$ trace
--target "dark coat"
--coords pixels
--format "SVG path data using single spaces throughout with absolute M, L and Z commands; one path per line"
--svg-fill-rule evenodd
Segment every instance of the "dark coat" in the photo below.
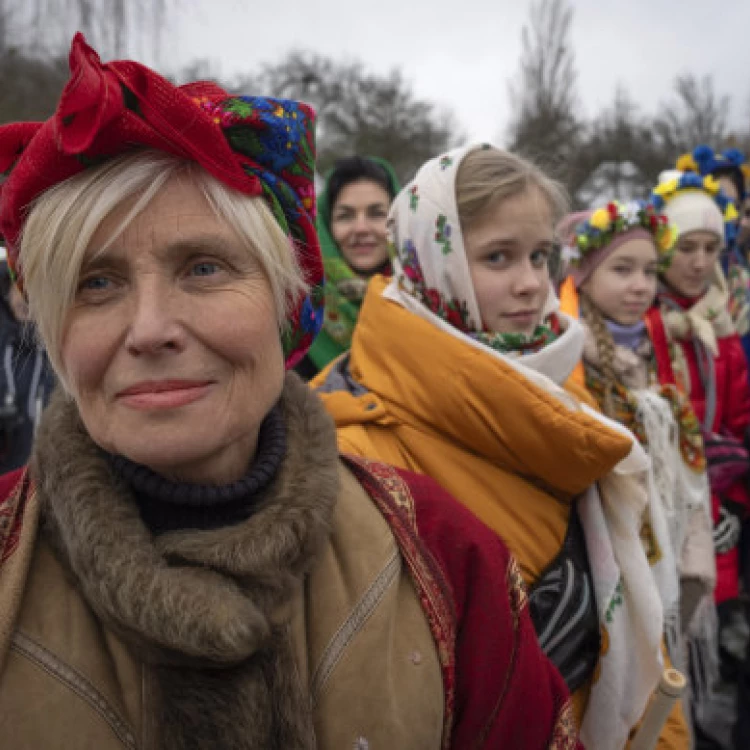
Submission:
M 35 335 L 30 325 L 16 321 L 7 305 L 3 302 L 0 306 L 0 474 L 14 470 L 24 465 L 28 461 L 35 432 L 43 409 L 46 405 L 54 387 L 55 378 L 46 353 L 36 342 Z

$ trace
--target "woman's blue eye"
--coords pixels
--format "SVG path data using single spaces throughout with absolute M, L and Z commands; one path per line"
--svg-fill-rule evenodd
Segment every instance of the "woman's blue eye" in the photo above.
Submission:
M 110 283 L 109 279 L 102 276 L 88 278 L 81 283 L 81 288 L 91 290 L 103 290 L 107 288 Z
M 215 274 L 219 269 L 218 264 L 211 262 L 205 261 L 195 264 L 192 268 L 192 273 L 197 276 L 209 276 Z

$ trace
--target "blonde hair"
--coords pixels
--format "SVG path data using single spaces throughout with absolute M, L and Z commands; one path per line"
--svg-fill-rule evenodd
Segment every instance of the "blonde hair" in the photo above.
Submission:
M 461 225 L 463 232 L 487 211 L 506 199 L 521 195 L 533 189 L 537 190 L 548 203 L 554 226 L 567 213 L 569 203 L 566 191 L 562 185 L 548 176 L 536 165 L 512 153 L 488 145 L 476 148 L 467 154 L 458 168 L 456 179 L 456 200 Z
M 19 263 L 29 301 L 30 315 L 35 322 L 56 373 L 65 382 L 60 352 L 67 313 L 74 301 L 80 273 L 87 248 L 101 223 L 127 200 L 135 199 L 134 205 L 102 249 L 112 243 L 146 207 L 170 179 L 179 178 L 190 181 L 199 188 L 218 218 L 226 222 L 244 242 L 248 251 L 260 264 L 271 286 L 280 328 L 284 326 L 294 300 L 307 288 L 290 239 L 281 228 L 263 199 L 245 195 L 227 187 L 198 164 L 167 153 L 153 150 L 140 150 L 117 157 L 68 179 L 45 192 L 32 205 L 19 243 Z
M 605 318 L 599 309 L 585 292 L 580 293 L 580 303 L 581 317 L 588 326 L 593 336 L 596 345 L 604 393 L 603 400 L 599 405 L 606 416 L 619 421 L 614 401 L 614 394 L 618 381 L 614 365 L 615 359 L 615 343 L 612 335 L 606 324 Z

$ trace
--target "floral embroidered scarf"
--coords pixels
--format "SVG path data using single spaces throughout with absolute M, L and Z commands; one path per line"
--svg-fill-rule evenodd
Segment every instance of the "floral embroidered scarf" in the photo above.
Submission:
M 555 311 L 557 299 L 552 295 L 544 319 L 531 335 L 498 333 L 488 330 L 483 324 L 473 287 L 459 220 L 455 191 L 455 180 L 460 163 L 477 146 L 470 146 L 449 152 L 428 162 L 421 168 L 412 182 L 395 199 L 390 212 L 390 236 L 394 275 L 399 291 L 418 303 L 418 311 L 429 321 L 430 313 L 472 339 L 499 353 L 521 356 L 538 352 L 559 337 L 560 329 Z M 399 301 L 393 285 L 386 294 Z
M 70 78 L 63 91 L 55 113 L 46 122 L 15 122 L 0 127 L 0 171 L 5 177 L 0 205 L 0 230 L 8 246 L 8 263 L 21 287 L 23 264 L 18 262 L 18 242 L 30 205 L 45 191 L 92 166 L 138 148 L 163 151 L 197 163 L 225 185 L 244 194 L 263 198 L 289 240 L 310 291 L 293 300 L 292 311 L 281 334 L 288 369 L 303 357 L 321 327 L 323 315 L 323 267 L 314 222 L 315 212 L 314 169 L 315 155 L 314 112 L 308 105 L 291 100 L 231 95 L 211 82 L 197 82 L 178 87 L 142 64 L 124 59 L 104 64 L 79 32 L 73 39 L 69 58 Z

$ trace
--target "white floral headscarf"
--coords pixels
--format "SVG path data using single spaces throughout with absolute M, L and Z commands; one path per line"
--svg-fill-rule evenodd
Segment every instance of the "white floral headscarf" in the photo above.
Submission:
M 600 656 L 598 677 L 593 684 L 581 729 L 583 744 L 603 750 L 619 750 L 626 744 L 629 732 L 640 718 L 662 671 L 660 647 L 664 618 L 660 597 L 640 540 L 641 521 L 649 498 L 646 488 L 648 457 L 629 431 L 576 399 L 562 387 L 582 355 L 584 334 L 579 322 L 557 311 L 558 301 L 551 290 L 543 319 L 555 313 L 562 323 L 563 335 L 534 353 L 506 351 L 492 345 L 491 336 L 485 336 L 468 264 L 456 205 L 455 180 L 460 163 L 476 146 L 451 151 L 426 163 L 393 203 L 389 219 L 395 275 L 383 295 L 448 334 L 457 337 L 499 359 L 575 411 L 582 410 L 608 428 L 627 435 L 632 441 L 630 454 L 608 475 L 589 488 L 578 502 L 594 584 L 601 628 L 607 633 L 607 646 Z
M 487 330 L 483 324 L 472 281 L 460 224 L 456 199 L 456 175 L 464 157 L 478 148 L 493 148 L 485 144 L 456 149 L 429 161 L 421 167 L 414 179 L 397 197 L 391 206 L 389 226 L 395 281 L 400 289 L 433 315 L 465 334 L 498 351 L 537 351 L 557 337 L 549 327 L 542 325 L 529 337 L 518 334 L 497 334 Z M 552 291 L 544 314 L 546 320 L 557 308 L 557 300 Z

